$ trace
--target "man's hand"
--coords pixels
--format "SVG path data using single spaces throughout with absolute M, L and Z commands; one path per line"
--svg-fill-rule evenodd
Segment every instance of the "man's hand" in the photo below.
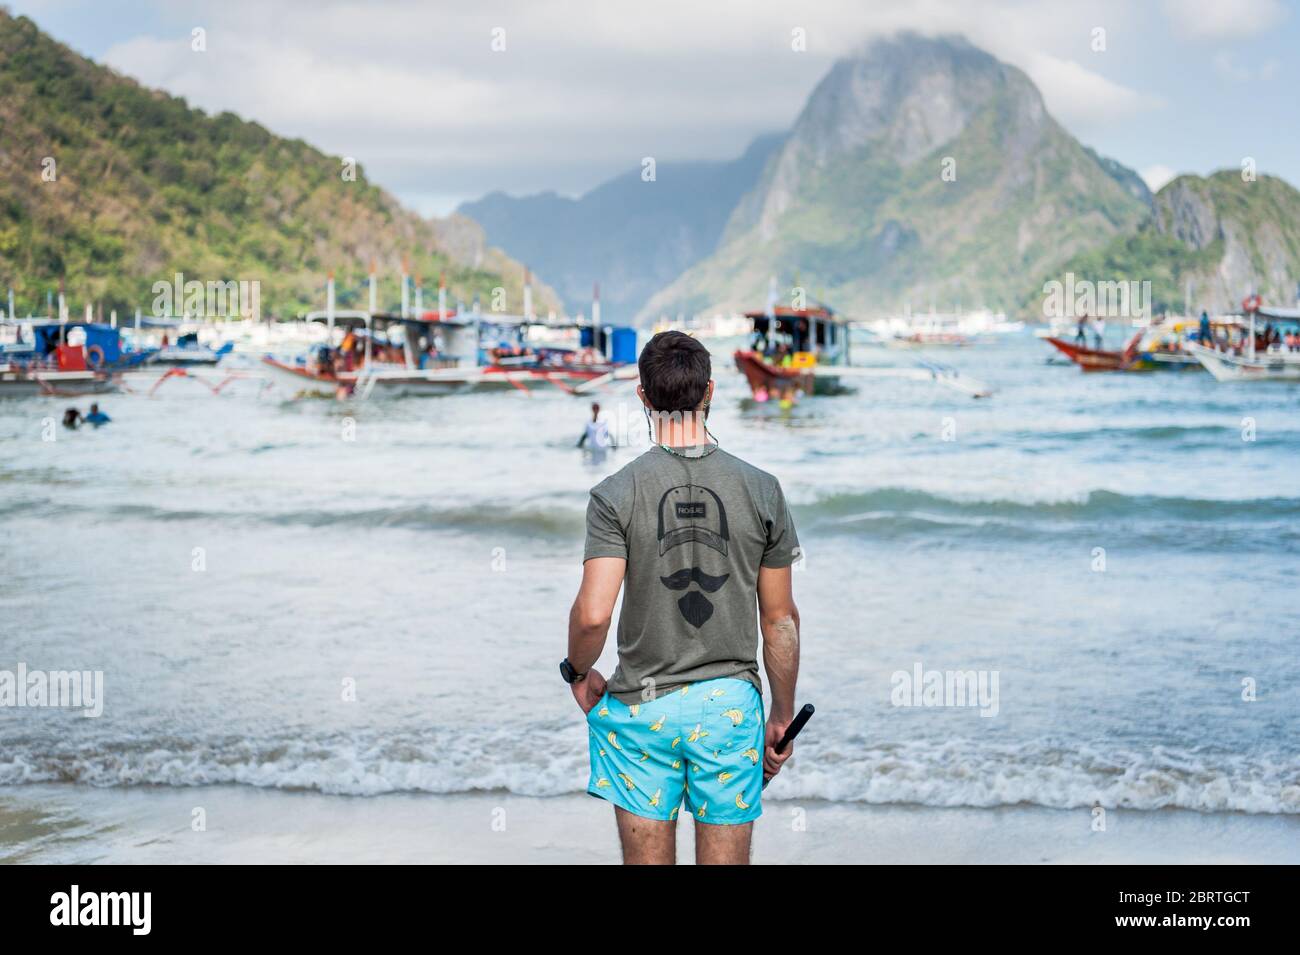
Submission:
M 587 673 L 585 678 L 570 685 L 573 695 L 584 714 L 588 713 L 600 700 L 604 695 L 607 683 L 605 678 L 597 670 L 593 669 Z
M 776 776 L 786 761 L 794 754 L 794 743 L 788 744 L 784 751 L 778 754 L 775 750 L 775 746 L 781 739 L 793 718 L 779 719 L 770 715 L 766 725 L 766 733 L 763 762 L 765 782 Z

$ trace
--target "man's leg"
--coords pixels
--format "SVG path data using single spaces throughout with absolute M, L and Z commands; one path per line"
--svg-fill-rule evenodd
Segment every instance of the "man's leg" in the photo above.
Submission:
M 615 812 L 622 849 L 624 865 L 674 865 L 676 860 L 676 821 L 665 821 L 641 817 L 616 806 Z
M 733 825 L 717 825 L 697 822 L 695 826 L 696 852 L 696 863 L 700 865 L 746 865 L 750 863 L 750 853 L 753 822 Z

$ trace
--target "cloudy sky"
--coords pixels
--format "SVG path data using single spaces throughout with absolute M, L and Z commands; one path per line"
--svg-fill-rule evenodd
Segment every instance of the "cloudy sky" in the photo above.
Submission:
M 653 155 L 658 160 L 734 158 L 757 133 L 787 128 L 828 65 L 872 36 L 906 28 L 929 32 L 957 32 L 1028 73 L 1039 84 L 1051 112 L 1084 142 L 1140 171 L 1156 187 L 1176 173 L 1240 167 L 1243 156 L 1300 186 L 1300 132 L 1296 125 L 1300 8 L 1282 0 L 878 0 L 823 0 L 800 4 L 762 0 L 459 0 L 7 0 L 8 6 L 82 53 L 210 111 L 229 110 L 363 163 L 369 175 L 425 214 L 444 214 L 461 201 L 498 189 L 519 195 L 549 189 L 575 196 Z M 205 30 L 206 51 L 191 49 L 194 29 Z M 795 29 L 806 34 L 806 50 L 791 49 Z M 1104 50 L 1094 50 L 1098 28 L 1104 31 Z

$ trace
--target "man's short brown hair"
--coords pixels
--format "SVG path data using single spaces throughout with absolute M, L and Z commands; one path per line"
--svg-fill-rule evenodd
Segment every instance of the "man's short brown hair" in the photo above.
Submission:
M 666 331 L 655 334 L 644 347 L 638 360 L 641 386 L 652 410 L 659 412 L 685 412 L 697 410 L 703 402 L 711 376 L 711 358 L 707 349 L 695 339 L 681 331 Z

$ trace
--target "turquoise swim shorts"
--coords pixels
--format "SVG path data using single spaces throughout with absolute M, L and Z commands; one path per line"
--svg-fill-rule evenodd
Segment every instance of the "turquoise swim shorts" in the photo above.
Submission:
M 697 822 L 730 825 L 751 822 L 761 814 L 764 715 L 761 695 L 750 682 L 726 677 L 692 684 L 648 702 L 628 706 L 607 693 L 588 714 L 591 773 L 587 791 L 641 817 L 671 821 L 676 818 L 683 798 Z

